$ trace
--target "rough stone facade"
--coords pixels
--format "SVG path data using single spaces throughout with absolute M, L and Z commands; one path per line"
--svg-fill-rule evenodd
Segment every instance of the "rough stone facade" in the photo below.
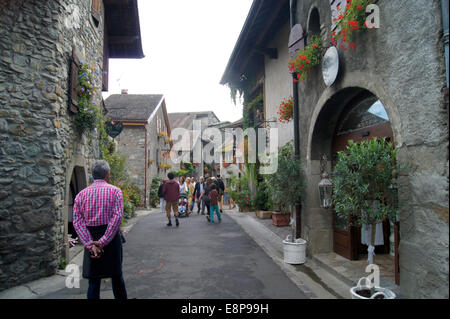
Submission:
M 338 79 L 332 87 L 328 88 L 324 84 L 320 67 L 312 72 L 305 83 L 299 85 L 301 156 L 305 164 L 308 178 L 308 195 L 304 204 L 303 228 L 302 232 L 310 244 L 310 252 L 329 251 L 332 239 L 331 219 L 330 212 L 319 208 L 317 186 L 320 179 L 319 161 L 321 153 L 325 153 L 331 158 L 331 144 L 336 121 L 346 101 L 355 89 L 365 89 L 376 95 L 383 103 L 389 116 L 394 135 L 395 146 L 399 153 L 399 164 L 410 166 L 400 179 L 399 193 L 402 206 L 400 212 L 400 285 L 402 298 L 448 298 L 448 259 L 449 255 L 448 192 L 448 135 L 447 114 L 444 104 L 445 70 L 444 49 L 442 39 L 442 17 L 440 1 L 411 1 L 405 2 L 381 0 L 377 2 L 381 15 L 381 27 L 374 32 L 364 32 L 355 37 L 356 50 L 339 50 L 340 68 Z M 330 44 L 331 12 L 328 1 L 297 1 L 297 19 L 307 31 L 311 31 L 310 13 L 314 6 L 318 9 L 324 45 Z
M 90 1 L 74 0 L 17 1 L 7 0 L 0 2 L 0 211 L 0 291 L 41 277 L 54 274 L 63 257 L 67 258 L 67 223 L 69 184 L 75 166 L 82 170 L 81 176 L 86 184 L 89 168 L 93 160 L 98 157 L 98 146 L 93 139 L 77 135 L 73 121 L 74 116 L 68 111 L 69 99 L 69 70 L 73 48 L 81 60 L 100 72 L 94 80 L 97 87 L 101 87 L 101 71 L 103 52 L 103 16 L 97 27 L 93 21 L 90 12 Z M 99 106 L 102 98 L 99 91 L 94 100 Z

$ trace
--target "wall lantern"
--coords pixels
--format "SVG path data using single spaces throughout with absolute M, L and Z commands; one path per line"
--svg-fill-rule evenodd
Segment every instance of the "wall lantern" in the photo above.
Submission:
M 333 186 L 330 180 L 329 181 L 329 176 L 326 168 L 327 164 L 327 157 L 324 153 L 322 156 L 320 164 L 321 168 L 321 178 L 322 178 L 318 185 L 319 189 L 319 193 L 320 205 L 321 208 L 330 208 L 332 205 L 332 194 Z

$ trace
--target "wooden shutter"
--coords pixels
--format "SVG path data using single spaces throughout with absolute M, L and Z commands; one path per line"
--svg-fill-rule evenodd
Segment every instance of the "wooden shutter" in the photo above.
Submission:
M 109 45 L 107 33 L 108 34 L 105 24 L 104 36 L 103 53 L 103 62 L 102 83 L 102 91 L 108 91 L 108 87 L 109 81 L 108 82 L 109 76 Z
M 78 111 L 78 78 L 80 62 L 75 52 L 73 50 L 70 69 L 70 95 L 69 110 L 73 113 L 77 113 Z
M 91 14 L 94 19 L 95 19 L 96 23 L 98 23 L 100 22 L 101 10 L 101 0 L 91 0 Z
M 290 58 L 294 57 L 297 51 L 302 50 L 305 48 L 305 36 L 303 28 L 301 24 L 296 24 L 291 30 L 289 38 L 289 45 L 288 43 L 289 48 Z

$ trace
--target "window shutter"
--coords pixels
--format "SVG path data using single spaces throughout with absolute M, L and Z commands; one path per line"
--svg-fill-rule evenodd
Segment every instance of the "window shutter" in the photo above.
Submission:
M 101 10 L 101 0 L 91 0 L 91 14 L 94 19 L 95 19 L 96 23 L 98 23 L 100 22 Z
M 108 82 L 109 76 L 109 51 L 108 40 L 107 31 L 105 27 L 104 33 L 104 37 L 103 56 L 103 63 L 102 84 L 102 90 L 104 91 L 108 91 L 108 86 L 109 80 Z
M 78 78 L 80 62 L 75 52 L 73 52 L 72 55 L 70 71 L 70 95 L 69 110 L 73 113 L 77 113 L 78 111 Z

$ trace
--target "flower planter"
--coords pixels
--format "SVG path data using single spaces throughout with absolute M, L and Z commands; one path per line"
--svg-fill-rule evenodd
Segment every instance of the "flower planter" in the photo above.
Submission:
M 256 210 L 255 213 L 256 217 L 260 218 L 261 219 L 271 219 L 272 217 L 272 211 L 266 211 L 260 210 Z
M 307 242 L 303 239 L 300 238 L 295 240 L 294 242 L 291 242 L 291 235 L 288 235 L 286 239 L 283 241 L 284 253 L 284 262 L 290 264 L 302 264 L 306 262 L 306 246 Z
M 290 222 L 290 214 L 284 214 L 280 212 L 274 212 L 276 211 L 272 212 L 272 224 L 276 226 L 289 226 Z
M 367 278 L 363 277 L 358 282 L 357 286 L 350 289 L 350 294 L 351 292 L 352 299 L 395 299 L 396 297 L 395 293 L 390 290 L 391 289 L 379 287 L 375 287 L 375 292 L 372 296 L 370 288 L 367 286 L 361 286 L 361 281 L 366 279 Z
M 251 211 L 250 207 L 246 206 L 239 206 L 239 212 L 249 212 Z

